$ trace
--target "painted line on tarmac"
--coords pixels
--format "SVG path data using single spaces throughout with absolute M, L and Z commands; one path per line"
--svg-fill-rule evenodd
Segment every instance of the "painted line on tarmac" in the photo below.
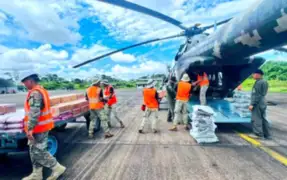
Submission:
M 282 155 L 267 147 L 263 145 L 262 144 L 261 142 L 247 135 L 242 133 L 236 132 L 240 137 L 254 146 L 260 148 L 262 150 L 270 156 L 281 163 L 282 164 L 286 166 L 287 166 L 287 157 Z

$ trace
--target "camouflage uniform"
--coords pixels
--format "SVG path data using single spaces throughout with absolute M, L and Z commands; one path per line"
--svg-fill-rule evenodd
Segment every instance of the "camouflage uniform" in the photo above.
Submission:
M 99 109 L 101 110 L 90 110 L 90 119 L 89 134 L 94 134 L 95 124 L 97 119 L 99 119 L 102 123 L 101 122 L 104 132 L 107 133 L 110 131 L 110 130 L 108 126 L 108 118 L 106 113 L 104 109 Z
M 118 123 L 121 123 L 119 124 L 123 125 L 123 123 L 119 118 L 116 111 L 112 106 L 106 105 L 105 104 L 106 113 L 107 111 L 108 124 L 111 124 L 112 114 L 113 114 Z
M 174 114 L 175 104 L 176 93 L 175 89 L 176 87 L 176 83 L 170 82 L 168 82 L 168 84 L 166 88 L 167 92 L 167 100 L 169 105 L 168 108 L 168 115 L 167 120 L 168 122 L 172 122 L 174 118 Z
M 30 156 L 33 167 L 34 168 L 46 167 L 51 169 L 56 166 L 57 162 L 57 160 L 47 151 L 47 147 L 48 137 L 49 132 L 44 132 L 46 133 L 41 133 L 33 134 L 34 140 L 35 141 L 28 141 L 28 143 L 30 150 Z M 44 106 L 44 102 L 41 93 L 37 91 L 33 91 L 30 96 L 28 102 L 30 106 L 30 111 L 28 115 L 29 117 L 28 125 L 28 129 L 29 131 L 34 129 L 38 122 L 38 117 L 40 116 L 41 110 Z

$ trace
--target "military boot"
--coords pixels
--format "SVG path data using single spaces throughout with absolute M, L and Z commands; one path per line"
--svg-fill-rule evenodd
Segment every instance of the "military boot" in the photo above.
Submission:
M 56 180 L 66 171 L 66 167 L 62 166 L 61 164 L 57 163 L 55 167 L 52 168 L 52 174 L 46 179 L 49 180 Z
M 106 133 L 105 134 L 105 138 L 110 138 L 114 136 L 114 135 L 109 132 L 108 132 Z
M 169 128 L 170 131 L 177 131 L 177 126 L 172 126 L 174 127 Z
M 33 172 L 28 176 L 22 179 L 23 180 L 41 180 L 43 179 L 43 175 L 42 171 L 43 173 L 43 168 L 41 167 L 39 168 L 33 168 Z
M 189 125 L 186 125 L 184 126 L 185 130 L 188 130 L 186 131 L 190 130 L 190 126 Z
M 120 124 L 121 128 L 125 128 L 125 127 L 122 121 L 120 121 Z

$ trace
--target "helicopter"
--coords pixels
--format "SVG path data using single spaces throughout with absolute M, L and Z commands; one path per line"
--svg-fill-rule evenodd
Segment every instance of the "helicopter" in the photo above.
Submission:
M 169 73 L 175 76 L 178 82 L 184 73 L 188 74 L 192 81 L 196 81 L 196 72 L 205 72 L 209 75 L 210 85 L 207 92 L 207 96 L 215 98 L 223 98 L 227 96 L 256 70 L 262 66 L 266 60 L 261 57 L 255 55 L 257 54 L 272 49 L 279 51 L 286 52 L 287 50 L 281 46 L 286 45 L 287 37 L 287 0 L 258 0 L 244 12 L 234 17 L 203 27 L 198 23 L 190 27 L 186 27 L 179 21 L 156 11 L 147 8 L 131 2 L 123 0 L 98 0 L 98 1 L 128 9 L 154 17 L 174 25 L 183 30 L 177 34 L 171 36 L 153 39 L 125 47 L 94 58 L 83 62 L 72 67 L 76 68 L 119 52 L 142 45 L 158 41 L 181 37 L 186 37 L 185 43 L 181 45 L 174 59 L 175 62 Z M 204 31 L 214 27 L 215 31 L 209 34 Z M 199 95 L 197 90 L 193 95 Z M 215 29 L 221 25 L 221 28 Z

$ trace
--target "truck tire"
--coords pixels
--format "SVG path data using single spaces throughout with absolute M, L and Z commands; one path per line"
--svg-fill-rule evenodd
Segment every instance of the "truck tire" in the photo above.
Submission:
M 47 148 L 49 152 L 52 156 L 56 157 L 58 152 L 59 147 L 59 143 L 58 138 L 56 132 L 57 131 L 50 131 L 48 138 L 48 143 L 46 144 L 48 144 Z

